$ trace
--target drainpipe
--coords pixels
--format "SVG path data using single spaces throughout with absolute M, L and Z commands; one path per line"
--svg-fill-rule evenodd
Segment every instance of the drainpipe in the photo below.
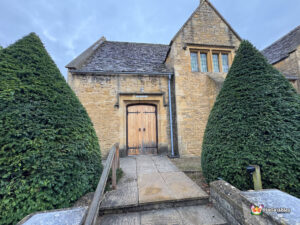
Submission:
M 171 135 L 170 133 L 171 137 L 171 157 L 175 157 L 174 151 L 173 140 L 173 131 L 172 116 L 172 110 L 171 95 L 171 74 L 169 74 L 168 86 L 169 96 L 169 105 L 170 121 L 170 131 Z

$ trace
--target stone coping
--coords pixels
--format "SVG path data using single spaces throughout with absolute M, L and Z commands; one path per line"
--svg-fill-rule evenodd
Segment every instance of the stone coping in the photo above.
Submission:
M 263 203 L 263 215 L 278 224 L 282 224 L 299 225 L 300 223 L 300 199 L 279 190 L 275 189 L 265 189 L 258 191 L 247 191 L 241 192 L 242 202 L 246 204 L 249 208 L 253 205 L 259 206 Z M 289 209 L 291 212 L 270 212 L 266 210 L 266 208 L 276 210 L 282 210 Z
M 85 207 L 81 207 L 67 208 L 52 210 L 37 212 L 31 214 L 22 219 L 17 225 L 55 225 L 62 224 L 66 225 L 70 224 L 75 225 L 80 225 L 82 224 L 87 212 L 88 207 L 87 206 Z
M 256 191 L 251 190 L 247 191 L 241 191 L 224 180 L 219 180 L 210 183 L 210 199 L 213 204 L 226 219 L 233 225 L 267 225 L 271 224 L 300 225 L 300 199 L 276 189 L 267 189 Z M 251 208 L 252 205 L 259 206 L 263 205 L 262 215 L 252 215 Z M 286 209 L 291 211 L 289 212 L 275 212 L 276 210 L 281 211 Z

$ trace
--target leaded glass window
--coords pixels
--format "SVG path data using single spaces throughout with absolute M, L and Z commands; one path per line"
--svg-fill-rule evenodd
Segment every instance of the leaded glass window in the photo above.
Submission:
M 201 64 L 201 72 L 208 72 L 207 61 L 207 54 L 206 53 L 202 53 L 200 54 Z
M 223 52 L 222 57 L 222 71 L 224 72 L 228 72 L 229 68 L 228 55 L 229 54 L 224 54 Z
M 199 71 L 198 60 L 198 54 L 193 52 L 191 52 L 191 66 L 192 72 L 197 72 Z
M 219 55 L 217 54 L 213 54 L 213 68 L 214 72 L 220 72 L 219 63 Z

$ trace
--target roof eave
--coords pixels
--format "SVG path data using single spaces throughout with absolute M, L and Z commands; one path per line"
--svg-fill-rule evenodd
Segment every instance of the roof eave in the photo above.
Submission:
M 76 74 L 86 74 L 103 75 L 139 75 L 158 75 L 165 76 L 172 75 L 175 73 L 171 71 L 165 72 L 160 72 L 142 71 L 97 71 L 79 70 L 70 70 L 71 73 Z

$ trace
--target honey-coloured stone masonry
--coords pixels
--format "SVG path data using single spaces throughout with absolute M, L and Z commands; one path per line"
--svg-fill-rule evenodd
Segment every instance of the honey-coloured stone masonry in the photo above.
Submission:
M 85 74 L 81 75 L 69 73 L 68 80 L 69 84 L 76 94 L 88 113 L 92 121 L 98 137 L 102 154 L 105 158 L 109 150 L 114 143 L 120 143 L 120 151 L 126 151 L 126 106 L 130 104 L 145 103 L 150 103 L 156 105 L 157 109 L 157 121 L 158 143 L 158 152 L 165 152 L 170 148 L 170 144 L 168 104 L 168 77 L 162 76 L 138 75 L 109 75 L 105 76 L 89 75 Z
M 203 1 L 172 41 L 170 53 L 166 62 L 169 68 L 174 68 L 175 78 L 175 84 L 178 136 L 178 147 L 180 155 L 185 156 L 201 155 L 202 142 L 205 129 L 209 114 L 218 93 L 218 87 L 215 81 L 211 79 L 209 75 L 215 72 L 192 72 L 190 55 L 191 49 L 205 49 L 210 53 L 215 51 L 224 51 L 229 52 L 230 61 L 232 62 L 234 57 L 235 52 L 239 46 L 240 42 L 240 38 L 232 29 L 209 2 Z M 225 77 L 226 73 L 214 73 L 215 77 Z M 213 61 L 211 58 L 208 58 L 208 63 Z M 207 56 L 211 57 L 211 53 Z

